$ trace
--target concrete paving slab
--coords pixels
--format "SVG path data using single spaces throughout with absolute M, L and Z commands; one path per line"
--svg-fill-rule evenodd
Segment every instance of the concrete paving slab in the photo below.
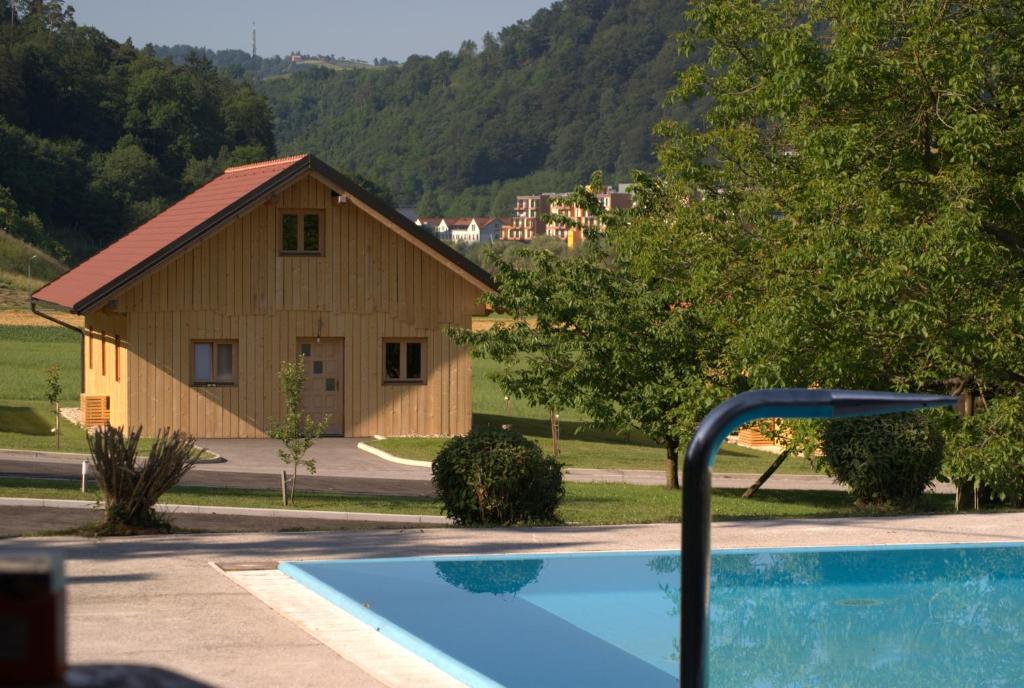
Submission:
M 282 560 L 422 555 L 678 549 L 680 536 L 679 525 L 661 524 L 640 526 L 497 529 L 418 529 L 330 532 L 168 536 L 100 539 L 68 538 L 31 538 L 0 541 L 0 556 L 13 552 L 61 552 L 67 560 L 70 661 L 74 663 L 121 663 L 152 664 L 219 686 L 378 686 L 378 682 L 235 585 L 208 564 L 213 560 L 227 567 L 265 569 Z M 1024 542 L 1024 513 L 983 514 L 715 523 L 711 528 L 714 548 L 893 544 L 992 541 Z

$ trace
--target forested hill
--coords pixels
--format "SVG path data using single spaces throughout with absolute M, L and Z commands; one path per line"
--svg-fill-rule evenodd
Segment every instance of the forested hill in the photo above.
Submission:
M 55 0 L 12 0 L 0 0 L 0 199 L 0 228 L 75 263 L 200 185 L 228 165 L 266 158 L 276 154 L 271 113 L 264 99 L 248 84 L 219 73 L 205 58 L 195 57 L 178 66 L 127 43 L 118 43 L 94 28 L 76 25 L 71 7 Z
M 467 40 L 456 53 L 443 52 L 434 57 L 413 56 L 401 65 L 380 69 L 337 71 L 314 69 L 256 84 L 269 99 L 276 116 L 276 141 L 283 154 L 311 150 L 335 166 L 380 181 L 399 205 L 417 206 L 422 214 L 455 213 L 508 214 L 517 193 L 567 189 L 603 169 L 610 180 L 627 180 L 632 169 L 653 167 L 651 125 L 667 114 L 690 121 L 697 113 L 680 110 L 667 113 L 662 104 L 683 62 L 677 51 L 675 36 L 684 26 L 685 0 L 563 0 L 525 20 L 483 38 L 482 46 Z

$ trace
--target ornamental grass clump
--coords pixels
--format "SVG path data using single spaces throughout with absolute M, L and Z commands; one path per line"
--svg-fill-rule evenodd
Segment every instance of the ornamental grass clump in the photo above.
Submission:
M 458 524 L 468 526 L 509 525 L 557 521 L 556 511 L 564 492 L 560 463 L 543 453 L 539 445 L 514 432 L 494 430 L 484 430 L 453 438 L 445 444 L 432 465 L 433 483 L 444 506 L 443 511 Z
M 195 439 L 186 433 L 165 428 L 158 433 L 146 460 L 139 461 L 137 449 L 142 429 L 137 428 L 125 434 L 123 428 L 108 427 L 97 430 L 88 437 L 92 468 L 103 497 L 105 518 L 98 530 L 98 534 L 127 534 L 135 532 L 169 532 L 172 528 L 170 522 L 156 511 L 155 505 L 164 493 L 178 483 L 199 459 L 202 451 L 195 446 Z

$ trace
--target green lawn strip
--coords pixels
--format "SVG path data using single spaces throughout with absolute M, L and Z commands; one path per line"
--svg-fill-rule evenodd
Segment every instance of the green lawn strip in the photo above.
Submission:
M 630 485 L 568 483 L 559 515 L 565 522 L 583 525 L 635 524 L 680 521 L 681 493 L 662 488 Z M 763 491 L 752 499 L 741 499 L 739 490 L 715 489 L 712 504 L 714 520 L 817 518 L 893 514 L 887 511 L 872 512 L 857 508 L 847 493 L 827 491 Z M 435 499 L 412 497 L 387 497 L 301 492 L 296 495 L 296 510 L 340 511 L 427 515 L 440 514 L 440 503 Z M 168 503 L 265 508 L 281 508 L 279 493 L 272 490 L 245 490 L 218 488 L 178 487 L 169 492 L 162 501 Z M 83 494 L 74 481 L 40 480 L 0 478 L 0 497 L 30 497 L 46 499 L 98 499 L 95 489 Z M 926 495 L 916 513 L 950 512 L 954 509 L 951 495 Z
M 369 496 L 314 492 L 297 492 L 295 510 L 346 511 L 425 515 L 440 514 L 440 503 L 430 498 Z M 179 486 L 166 493 L 161 502 L 172 504 L 258 508 L 282 508 L 280 492 L 272 490 L 251 490 Z M 99 500 L 100 494 L 90 481 L 89 491 L 82 493 L 77 481 L 9 478 L 0 478 L 0 497 L 22 497 L 46 499 L 78 499 Z
M 81 386 L 81 337 L 74 332 L 62 327 L 43 327 L 0 325 L 0 360 L 3 364 L 0 368 L 0 399 L 21 399 L 41 401 L 45 400 L 47 368 L 54 363 L 60 366 L 62 385 L 62 404 L 78 406 Z
M 609 524 L 634 524 L 681 521 L 681 496 L 679 492 L 662 488 L 619 484 L 601 484 L 567 483 L 567 496 L 559 511 L 560 517 L 568 522 L 590 525 Z M 846 492 L 826 491 L 781 491 L 763 490 L 751 499 L 741 498 L 742 489 L 713 489 L 712 518 L 717 521 L 755 519 L 822 518 L 853 516 L 894 515 L 892 511 L 862 509 L 855 506 L 851 497 Z M 915 513 L 944 513 L 953 511 L 953 499 L 951 495 L 925 495 Z
M 40 451 L 44 452 L 88 454 L 89 449 L 85 430 L 65 419 L 61 423 L 61 442 L 58 450 L 54 435 L 51 431 L 55 419 L 47 401 L 0 400 L 0 449 L 10 449 Z M 152 447 L 153 439 L 144 437 L 139 441 L 139 451 L 145 453 Z M 202 459 L 212 459 L 216 455 L 204 450 Z
M 61 445 L 59 451 L 56 447 L 56 441 L 51 430 L 54 426 L 55 418 L 46 401 L 26 400 L 0 400 L 0 448 L 79 453 L 89 453 L 85 430 L 62 418 L 61 424 Z
M 567 439 L 564 435 L 561 443 L 562 453 L 560 460 L 569 467 L 582 468 L 664 470 L 664 450 L 656 446 L 623 443 L 619 441 L 600 441 Z M 717 457 L 714 471 L 721 473 L 734 473 L 761 474 L 776 457 L 768 453 L 725 444 Z M 370 441 L 369 444 L 400 458 L 427 461 L 432 461 L 445 442 L 446 438 L 412 438 L 405 437 Z M 777 472 L 781 474 L 813 474 L 814 470 L 806 459 L 799 457 L 791 457 L 784 462 Z M 545 452 L 551 453 L 553 447 L 549 437 L 532 434 L 526 435 L 538 442 Z

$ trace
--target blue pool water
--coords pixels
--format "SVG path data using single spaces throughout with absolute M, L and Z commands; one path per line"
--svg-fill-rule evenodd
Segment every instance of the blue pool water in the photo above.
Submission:
M 810 686 L 1024 686 L 1024 545 L 998 545 L 716 551 L 712 559 L 710 676 L 712 685 L 763 688 Z M 414 558 L 283 563 L 281 570 L 471 686 L 678 686 L 679 554 L 672 551 L 531 556 Z

